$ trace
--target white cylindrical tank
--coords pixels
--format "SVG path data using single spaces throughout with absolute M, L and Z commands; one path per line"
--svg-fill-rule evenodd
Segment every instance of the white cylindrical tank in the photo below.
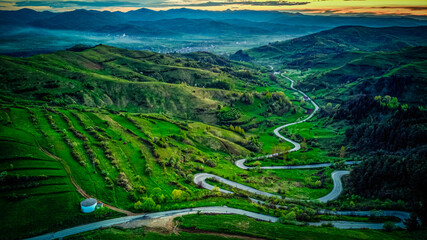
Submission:
M 89 198 L 84 200 L 83 199 L 80 204 L 82 212 L 85 213 L 89 213 L 95 211 L 95 209 L 97 205 L 97 200 L 93 198 Z

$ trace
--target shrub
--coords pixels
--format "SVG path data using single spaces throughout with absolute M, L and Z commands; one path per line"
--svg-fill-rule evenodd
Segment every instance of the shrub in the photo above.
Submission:
M 214 195 L 218 195 L 216 196 L 220 195 L 221 192 L 220 191 L 219 187 L 215 186 L 214 187 L 212 190 L 212 194 Z
M 152 174 L 152 168 L 147 164 L 146 163 L 145 172 L 148 176 L 151 176 Z
M 184 192 L 182 190 L 174 189 L 172 192 L 172 200 L 176 202 L 182 201 L 184 197 Z
M 144 186 L 139 186 L 138 191 L 142 194 L 146 193 L 146 187 Z
M 143 205 L 144 204 L 140 201 L 139 201 L 135 203 L 134 206 L 135 209 L 138 210 L 142 209 Z
M 404 220 L 404 223 L 408 231 L 414 231 L 419 229 L 420 228 L 420 224 L 416 215 L 415 214 L 411 214 L 410 218 Z
M 391 222 L 385 222 L 383 226 L 383 229 L 388 232 L 390 232 L 396 229 L 396 227 L 395 223 Z
M 163 191 L 159 188 L 154 188 L 151 193 L 150 196 L 156 203 L 160 203 L 165 202 L 166 198 L 162 192 Z
M 152 198 L 148 197 L 146 198 L 144 198 L 143 201 L 141 208 L 144 211 L 154 211 L 156 208 L 156 204 Z
M 335 226 L 331 223 L 322 223 L 321 226 L 324 227 L 333 227 Z
M 133 190 L 133 189 L 126 175 L 124 174 L 126 173 L 120 172 L 117 179 L 117 185 L 121 186 L 122 187 L 127 191 L 129 191 Z
M 217 165 L 216 164 L 213 160 L 210 159 L 206 161 L 206 165 L 213 168 Z

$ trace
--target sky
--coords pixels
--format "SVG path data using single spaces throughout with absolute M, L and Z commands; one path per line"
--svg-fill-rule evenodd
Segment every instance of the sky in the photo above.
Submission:
M 427 16 L 427 0 L 409 0 L 403 1 L 399 0 L 315 0 L 311 1 L 307 0 L 291 0 L 287 1 L 279 0 L 106 0 L 7 0 L 0 0 L 0 10 L 17 10 L 23 8 L 29 8 L 40 11 L 46 10 L 55 12 L 68 11 L 79 9 L 85 9 L 115 11 L 124 11 L 135 10 L 143 7 L 155 10 L 167 10 L 173 8 L 186 8 L 221 11 L 226 10 L 240 10 L 244 9 L 255 10 L 270 10 L 292 12 L 299 12 L 307 14 L 364 14 L 387 15 L 412 15 Z

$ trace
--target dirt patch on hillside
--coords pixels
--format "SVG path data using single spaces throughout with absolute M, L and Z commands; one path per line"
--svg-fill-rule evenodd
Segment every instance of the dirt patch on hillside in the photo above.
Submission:
M 195 229 L 183 229 L 179 228 L 177 224 L 175 223 L 174 219 L 185 214 L 180 214 L 182 215 L 177 215 L 159 218 L 151 219 L 147 219 L 137 220 L 117 225 L 115 226 L 121 227 L 127 229 L 139 228 L 144 227 L 148 231 L 155 232 L 168 235 L 173 234 L 179 235 L 179 232 L 184 232 L 202 234 L 207 235 L 218 236 L 226 238 L 235 239 L 255 240 L 266 239 L 264 238 L 254 237 L 250 236 L 238 235 L 224 233 Z M 241 227 L 247 227 L 246 225 Z
M 143 227 L 149 230 L 162 233 L 178 233 L 177 228 L 177 226 L 174 221 L 174 218 L 181 216 L 182 215 L 176 215 L 172 216 L 164 217 L 152 219 L 147 219 L 137 220 L 117 225 L 118 226 L 127 229 L 138 228 Z

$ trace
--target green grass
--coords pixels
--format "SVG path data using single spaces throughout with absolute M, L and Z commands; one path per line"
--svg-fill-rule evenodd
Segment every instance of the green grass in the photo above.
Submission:
M 31 169 L 33 175 L 49 174 L 68 181 L 67 175 L 57 161 L 36 160 L 41 163 L 30 163 L 29 159 L 45 159 L 44 155 L 36 148 L 37 144 L 63 159 L 70 168 L 72 176 L 85 191 L 102 201 L 115 206 L 134 211 L 133 203 L 142 197 L 149 196 L 153 188 L 160 188 L 167 201 L 161 204 L 161 210 L 203 206 L 227 205 L 257 212 L 262 211 L 249 202 L 233 197 L 217 198 L 213 197 L 203 198 L 209 191 L 197 188 L 191 181 L 186 181 L 185 177 L 202 171 L 195 169 L 204 166 L 203 172 L 210 172 L 264 191 L 275 193 L 280 188 L 286 191 L 286 196 L 296 198 L 315 198 L 325 195 L 331 188 L 331 183 L 326 181 L 322 189 L 314 189 L 307 187 L 307 183 L 316 181 L 320 177 L 311 177 L 317 170 L 276 171 L 266 171 L 262 173 L 250 173 L 237 167 L 230 161 L 232 156 L 236 157 L 248 155 L 249 151 L 243 147 L 246 143 L 245 137 L 258 134 L 264 145 L 263 153 L 268 153 L 279 143 L 276 137 L 270 135 L 276 125 L 296 120 L 304 115 L 298 113 L 293 115 L 288 113 L 281 117 L 273 115 L 268 118 L 275 125 L 268 128 L 264 123 L 242 135 L 219 127 L 211 126 L 202 123 L 174 120 L 160 115 L 119 113 L 87 108 L 83 111 L 70 108 L 57 107 L 48 111 L 38 106 L 30 106 L 29 110 L 15 107 L 4 107 L 1 112 L 6 124 L 0 135 L 9 145 L 16 141 L 22 143 L 18 151 L 9 153 L 30 158 L 0 164 L 3 169 L 19 174 L 26 174 L 27 169 Z M 250 113 L 251 105 L 241 104 L 235 106 L 245 113 L 245 118 L 263 122 L 267 117 L 259 115 L 266 109 L 263 100 L 256 98 L 256 102 L 262 105 L 258 112 Z M 57 182 L 56 178 L 45 180 L 46 186 L 39 186 L 33 190 L 34 194 L 59 193 L 65 183 Z M 87 139 L 89 149 L 93 151 L 100 164 L 96 168 L 91 162 L 83 140 L 76 137 L 69 128 L 71 125 Z M 170 197 L 173 189 L 181 189 L 189 193 L 190 199 L 184 202 L 173 202 Z M 132 190 L 127 191 L 117 183 L 118 172 L 125 172 Z M 84 161 L 84 166 L 72 158 L 72 150 L 77 151 Z M 109 150 L 117 161 L 116 166 L 104 156 Z M 64 141 L 64 129 L 66 138 L 75 143 L 72 149 Z M 171 157 L 180 163 L 176 166 L 168 165 Z M 216 167 L 210 167 L 206 164 L 206 160 L 214 160 Z M 37 119 L 37 123 L 30 122 L 30 111 Z M 312 155 L 321 155 L 324 151 L 314 149 Z M 101 145 L 100 137 L 107 141 L 105 150 Z M 25 188 L 15 192 L 21 194 L 30 194 Z M 80 196 L 74 196 L 78 199 L 69 204 L 75 208 Z M 140 186 L 145 186 L 146 192 L 141 194 L 138 190 Z M 153 170 L 150 176 L 146 172 L 147 166 Z M 68 125 L 62 116 L 63 114 L 71 121 Z M 49 123 L 47 116 L 51 116 L 54 126 Z M 17 140 L 10 137 L 15 135 L 20 137 Z M 324 173 L 328 179 L 330 173 Z M 97 136 L 89 132 L 95 131 Z M 47 227 L 39 232 L 47 231 Z M 10 164 L 14 164 L 12 171 Z
M 8 176 L 22 179 L 18 182 L 2 184 L 3 191 L 0 194 L 0 204 L 3 210 L 2 218 L 0 218 L 1 230 L 1 238 L 8 239 L 20 238 L 26 236 L 38 234 L 58 228 L 58 223 L 66 219 L 71 219 L 80 215 L 78 206 L 80 199 L 74 189 L 61 165 L 57 162 L 45 155 L 40 153 L 36 145 L 30 145 L 19 143 L 18 141 L 30 140 L 31 136 L 21 131 L 14 131 L 15 134 L 9 135 L 9 142 L 2 142 L 0 149 L 2 154 L 0 161 L 0 172 L 6 171 Z M 13 130 L 0 126 L 0 132 L 5 132 L 12 133 Z M 33 177 L 42 177 L 37 180 L 25 180 L 26 176 Z M 21 196 L 23 200 L 9 199 L 14 196 Z M 16 142 L 10 141 L 11 136 L 15 138 Z M 52 212 L 56 214 L 47 214 Z
M 177 233 L 179 234 L 165 234 L 154 232 L 146 231 L 144 228 L 134 229 L 109 228 L 101 230 L 96 230 L 72 236 L 65 238 L 70 240 L 77 239 L 83 239 L 87 240 L 96 239 L 117 240 L 128 239 L 134 239 L 155 240 L 159 239 L 170 240 L 168 239 L 177 240 L 183 240 L 204 239 L 208 240 L 225 239 L 229 239 L 231 238 L 212 235 L 192 233 L 182 232 Z
M 228 233 L 233 234 L 253 236 L 271 239 L 410 239 L 411 235 L 407 232 L 402 231 L 398 231 L 391 233 L 387 233 L 379 231 L 369 230 L 342 230 L 329 227 L 316 227 L 288 225 L 277 223 L 270 223 L 258 221 L 244 216 L 236 215 L 186 215 L 177 219 L 180 223 L 179 227 Z
M 397 239 L 423 239 L 426 235 L 425 230 L 413 232 L 401 231 L 387 232 L 375 230 L 344 230 L 328 227 L 315 227 L 263 222 L 243 216 L 237 215 L 185 215 L 174 219 L 178 225 L 179 234 L 160 234 L 144 228 L 144 227 L 133 229 L 111 228 L 96 230 L 68 237 L 65 239 L 109 239 L 113 240 L 118 239 L 223 239 L 222 233 L 233 235 L 273 239 L 323 239 L 327 240 L 332 239 L 339 239 L 352 240 L 361 239 L 365 240 L 376 239 L 392 240 Z M 182 230 L 193 232 L 202 231 L 201 233 L 195 233 L 183 232 Z M 210 235 L 202 234 L 209 231 Z
M 27 203 L 30 199 L 39 205 L 45 195 L 54 199 L 56 195 L 66 204 L 56 204 L 53 209 L 59 212 L 58 217 L 48 221 L 41 217 L 50 214 L 46 206 L 35 212 L 39 215 L 24 222 L 24 226 L 5 223 L 6 229 L 15 234 L 21 227 L 31 235 L 54 229 L 57 223 L 71 219 L 76 224 L 81 216 L 77 207 L 80 200 L 61 163 L 41 153 L 39 146 L 61 158 L 69 168 L 74 179 L 87 193 L 104 202 L 120 208 L 136 211 L 133 206 L 141 198 L 149 196 L 158 187 L 166 198 L 165 202 L 158 202 L 161 210 L 201 206 L 226 205 L 259 212 L 266 211 L 235 196 L 212 197 L 209 191 L 197 188 L 192 182 L 192 176 L 199 172 L 208 172 L 242 183 L 267 192 L 276 193 L 278 189 L 286 191 L 286 197 L 308 199 L 317 198 L 326 194 L 332 187 L 329 169 L 318 175 L 318 170 L 266 171 L 259 173 L 242 170 L 234 165 L 233 160 L 242 157 L 271 153 L 276 146 L 291 146 L 282 142 L 271 133 L 278 126 L 307 117 L 306 110 L 310 105 L 301 107 L 299 101 L 301 96 L 288 88 L 290 83 L 279 77 L 277 82 L 269 80 L 269 71 L 255 72 L 253 66 L 234 63 L 232 69 L 197 63 L 190 59 L 181 61 L 174 57 L 145 52 L 137 52 L 103 46 L 99 46 L 79 53 L 61 52 L 22 59 L 1 57 L 2 69 L 9 69 L 3 79 L 26 79 L 15 86 L 14 92 L 2 92 L 2 107 L 0 113 L 0 140 L 9 157 L 0 162 L 0 170 L 19 176 L 46 176 L 31 187 L 15 189 L 9 193 L 1 193 L 2 206 L 10 206 L 7 195 L 17 194 L 30 197 L 13 203 L 10 207 L 19 214 L 36 207 Z M 301 164 L 336 161 L 337 157 L 331 157 L 326 146 L 333 141 L 340 142 L 339 135 L 346 131 L 343 126 L 329 125 L 325 121 L 315 118 L 308 122 L 291 127 L 282 133 L 295 139 L 297 134 L 311 141 L 307 150 L 289 154 L 289 164 Z M 288 110 L 274 110 L 276 102 L 265 97 L 268 92 L 273 93 L 283 90 Z M 219 123 L 218 112 L 231 109 L 236 108 L 242 115 L 236 120 Z M 219 80 L 231 83 L 231 91 L 200 87 L 202 82 L 207 83 Z M 263 146 L 257 154 L 247 150 L 247 139 L 252 136 L 258 137 Z M 173 189 L 180 189 L 188 193 L 189 201 L 175 202 L 170 198 Z M 253 104 L 244 103 L 241 97 L 244 91 L 255 95 Z M 228 129 L 229 124 L 244 127 L 246 134 L 233 132 Z M 252 77 L 243 80 L 236 76 L 242 71 L 249 70 Z M 125 173 L 127 183 L 121 185 L 118 180 L 119 173 Z M 309 185 L 322 179 L 322 188 L 315 189 Z M 262 161 L 263 166 L 282 164 L 270 160 Z M 29 224 L 37 222 L 41 223 L 34 234 Z

